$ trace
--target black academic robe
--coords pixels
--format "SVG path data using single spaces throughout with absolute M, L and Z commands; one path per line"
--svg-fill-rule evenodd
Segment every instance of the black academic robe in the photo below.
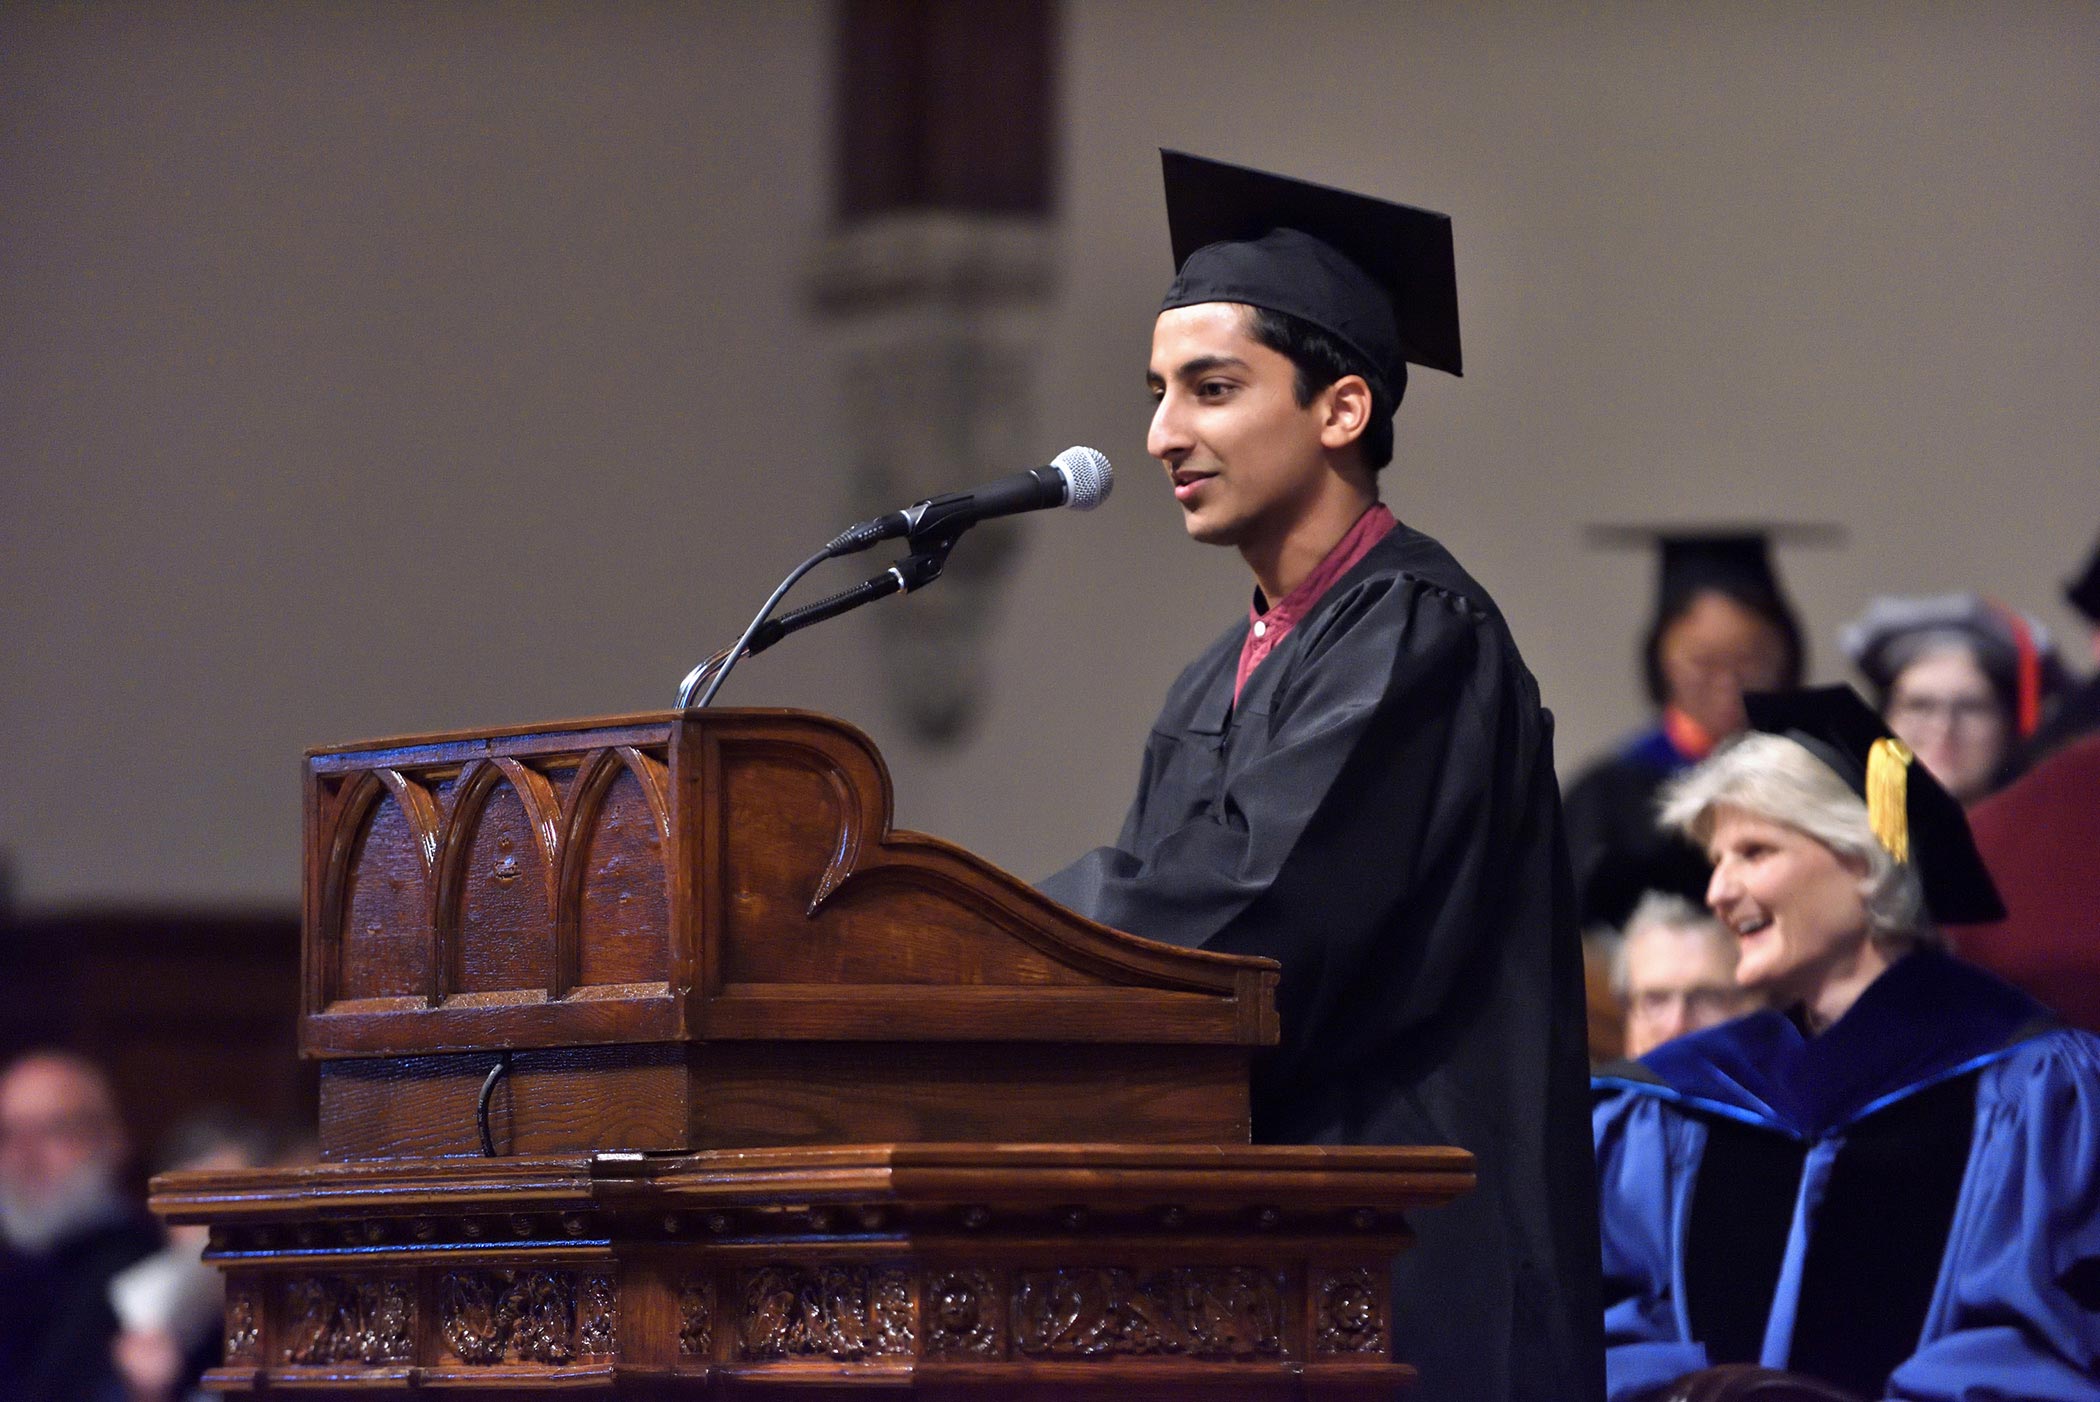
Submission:
M 1631 737 L 1617 752 L 1589 766 L 1571 785 L 1565 799 L 1565 818 L 1575 882 L 1580 928 L 1622 927 L 1644 894 L 1653 891 L 1677 894 L 1702 907 L 1711 869 L 1701 853 L 1678 834 L 1664 830 L 1657 821 L 1657 803 L 1663 785 L 1696 763 L 1674 745 L 1660 726 Z
M 69 1235 L 47 1251 L 30 1255 L 0 1244 L 0 1398 L 61 1402 L 95 1402 L 122 1394 L 121 1385 L 109 1351 L 119 1326 L 108 1297 L 108 1283 L 118 1273 L 161 1247 L 161 1234 L 153 1221 L 135 1208 Z
M 1278 959 L 1281 1044 L 1257 1060 L 1253 1105 L 1255 1137 L 1263 1142 L 1460 1145 L 1479 1156 L 1479 1187 L 1453 1204 L 1415 1215 L 1419 1241 L 1396 1268 L 1395 1354 L 1422 1370 L 1418 1400 L 1582 1402 L 1601 1394 L 1596 1198 L 1587 1129 L 1585 1024 L 1581 966 L 1550 746 L 1551 720 L 1493 602 L 1436 541 L 1400 525 L 1345 574 L 1250 677 L 1237 706 L 1232 695 L 1245 620 L 1217 640 L 1175 682 L 1145 748 L 1137 795 L 1119 839 L 1043 883 L 1045 892 L 1104 923 L 1171 944 Z

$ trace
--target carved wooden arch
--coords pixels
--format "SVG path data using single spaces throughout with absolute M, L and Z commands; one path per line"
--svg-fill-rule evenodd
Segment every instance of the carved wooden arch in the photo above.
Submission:
M 759 734 L 718 733 L 716 744 L 741 756 L 769 753 L 792 757 L 794 764 L 825 774 L 839 802 L 840 829 L 806 912 L 813 917 L 850 888 L 900 879 L 912 881 L 970 910 L 1053 961 L 1111 980 L 1241 998 L 1252 1014 L 1261 975 L 1243 957 L 1163 946 L 1125 934 L 1072 912 L 1053 924 L 1043 922 L 1044 898 L 1028 885 L 942 838 L 893 827 L 893 792 L 887 769 L 865 734 L 842 722 L 775 712 Z
M 309 961 L 309 1011 L 319 1012 L 335 1001 L 342 985 L 341 963 L 348 894 L 347 886 L 351 856 L 380 800 L 391 796 L 408 823 L 420 857 L 425 915 L 434 922 L 434 870 L 439 848 L 440 817 L 435 795 L 394 768 L 361 771 L 351 782 L 336 807 L 327 842 L 318 910 L 319 958 Z
M 556 908 L 562 837 L 562 805 L 549 780 L 513 757 L 472 760 L 462 769 L 450 815 L 444 826 L 436 857 L 433 905 L 434 950 L 429 1001 L 436 1007 L 451 991 L 452 972 L 457 957 L 466 860 L 486 808 L 497 786 L 507 784 L 519 797 L 535 839 L 544 896 L 550 917 Z
M 756 739 L 740 739 L 733 748 L 737 758 L 771 757 L 775 762 L 790 764 L 821 780 L 829 791 L 839 818 L 839 827 L 823 870 L 819 874 L 804 913 L 814 918 L 858 868 L 867 837 L 872 831 L 878 842 L 889 833 L 885 823 L 892 807 L 887 775 L 878 773 L 879 794 L 865 793 L 858 775 L 825 745 L 807 743 L 804 737 L 769 736 Z M 874 824 L 867 820 L 870 813 L 881 815 Z
M 632 773 L 643 791 L 657 835 L 660 853 L 668 864 L 671 851 L 671 809 L 667 766 L 630 744 L 593 751 L 583 762 L 570 790 L 554 892 L 557 899 L 549 909 L 555 925 L 554 979 L 549 998 L 566 997 L 577 985 L 581 963 L 580 926 L 583 887 L 590 848 L 589 836 L 599 821 L 606 796 L 622 771 Z M 671 876 L 667 865 L 664 874 L 667 910 L 671 905 Z

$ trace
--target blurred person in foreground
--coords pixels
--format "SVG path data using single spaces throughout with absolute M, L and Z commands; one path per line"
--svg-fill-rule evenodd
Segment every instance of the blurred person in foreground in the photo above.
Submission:
M 1435 539 L 1398 521 L 1382 500 L 1409 363 L 1460 368 L 1450 220 L 1439 214 L 1178 153 L 1164 153 L 1170 233 L 1178 271 L 1154 323 L 1146 382 L 1154 402 L 1147 443 L 1192 540 L 1236 550 L 1250 574 L 1231 623 L 1176 679 L 1145 743 L 1135 796 L 1119 837 L 1041 883 L 1045 893 L 1105 925 L 1185 947 L 1278 959 L 1280 1043 L 1256 1057 L 1250 1093 L 1253 1137 L 1267 1143 L 1460 1146 L 1476 1155 L 1476 1189 L 1409 1220 L 1416 1242 L 1394 1264 L 1390 1343 L 1395 1357 L 1420 1369 L 1419 1402 L 1582 1402 L 1601 1393 L 1593 1159 L 1588 1148 L 1580 960 L 1551 754 L 1551 717 L 1494 601 Z
M 1612 983 L 1625 1016 L 1624 1057 L 1638 1059 L 1665 1042 L 1731 1020 L 1755 1007 L 1755 997 L 1736 983 L 1737 952 L 1734 934 L 1712 915 L 1673 893 L 1649 892 L 1637 905 L 1613 953 Z
M 1653 722 L 1577 775 L 1566 794 L 1567 831 L 1582 928 L 1622 927 L 1644 892 L 1658 889 L 1697 901 L 1705 889 L 1707 866 L 1695 848 L 1656 822 L 1655 798 L 1662 785 L 1696 763 L 1743 726 L 1741 694 L 1747 690 L 1785 690 L 1799 685 L 1805 665 L 1803 633 L 1771 563 L 1770 537 L 1818 536 L 1804 527 L 1690 530 L 1600 526 L 1589 533 L 1595 545 L 1651 547 L 1657 551 L 1657 602 L 1639 653 L 1644 687 L 1656 713 Z
M 71 1053 L 49 1050 L 26 1053 L 0 1073 L 0 1398 L 54 1402 L 122 1396 L 109 1348 L 119 1326 L 107 1294 L 113 1276 L 161 1247 L 158 1227 L 123 1190 L 120 1177 L 130 1146 L 108 1079 L 93 1064 Z
M 1841 633 L 1841 647 L 1871 684 L 1885 722 L 1951 795 L 1970 807 L 2005 783 L 2022 742 L 2034 735 L 2063 687 L 2064 673 L 2047 630 L 2038 621 L 1972 593 L 1922 597 L 1879 597 Z
M 166 1247 L 119 1272 L 110 1282 L 108 1296 L 121 1327 L 111 1349 L 127 1402 L 169 1402 L 206 1396 L 196 1387 L 203 1372 L 220 1360 L 223 1329 L 224 1286 L 222 1274 L 202 1261 L 210 1231 L 200 1224 L 169 1227 Z M 271 1137 L 259 1123 L 236 1111 L 211 1107 L 188 1116 L 171 1131 L 158 1156 L 157 1172 L 252 1168 L 271 1161 Z
M 1664 816 L 1702 844 L 1715 864 L 1707 903 L 1740 939 L 1737 981 L 1770 997 L 1771 1008 L 1676 1041 L 1599 1076 L 1595 1129 L 1602 1187 L 1609 1382 L 1614 1399 L 1639 1398 L 1714 1365 L 1759 1365 L 1815 1379 L 1865 1399 L 2093 1399 L 2100 1370 L 2100 1039 L 2059 1026 L 2034 1000 L 1940 950 L 1937 924 L 1993 916 L 2002 909 L 1958 805 L 1848 687 L 1749 698 L 1750 733 L 1669 787 Z

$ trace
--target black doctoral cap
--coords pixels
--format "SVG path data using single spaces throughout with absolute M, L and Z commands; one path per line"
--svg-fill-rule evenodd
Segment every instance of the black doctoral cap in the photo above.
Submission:
M 1214 302 L 1240 303 L 1296 317 L 1336 336 L 1385 379 L 1381 387 L 1395 403 L 1404 392 L 1407 363 L 1462 374 L 1451 220 L 1444 214 L 1164 149 L 1161 154 L 1173 254 L 1178 273 L 1160 309 Z
M 2100 626 L 2100 541 L 2096 541 L 2094 548 L 2081 573 L 2065 583 L 2065 598 L 2095 626 Z
M 1745 705 L 1751 728 L 1799 742 L 1865 800 L 1876 837 L 1898 862 L 1913 866 L 1921 882 L 1926 907 L 1938 923 L 1977 923 L 2004 919 L 2006 911 L 1974 841 L 1961 806 L 1890 732 L 1870 706 L 1849 686 L 1837 685 L 1784 692 L 1747 694 Z
M 1659 705 L 1664 699 L 1658 652 L 1662 634 L 1703 591 L 1719 592 L 1769 622 L 1784 638 L 1790 655 L 1789 675 L 1796 683 L 1805 667 L 1805 645 L 1799 621 L 1773 566 L 1770 546 L 1773 541 L 1809 544 L 1842 543 L 1844 531 L 1832 525 L 1755 522 L 1704 526 L 1650 525 L 1600 525 L 1589 528 L 1588 543 L 1600 547 L 1633 547 L 1658 550 L 1657 600 L 1644 647 L 1644 663 L 1650 698 Z

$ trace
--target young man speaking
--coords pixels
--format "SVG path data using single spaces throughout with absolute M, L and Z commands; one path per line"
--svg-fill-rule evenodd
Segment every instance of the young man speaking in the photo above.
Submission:
M 1180 675 L 1153 727 L 1121 837 L 1043 883 L 1045 892 L 1103 923 L 1174 944 L 1279 959 L 1281 1044 L 1256 1065 L 1254 1135 L 1264 1142 L 1460 1145 L 1479 1158 L 1477 1191 L 1412 1220 L 1419 1239 L 1395 1271 L 1394 1353 L 1420 1370 L 1418 1399 L 1581 1401 L 1602 1395 L 1596 1204 L 1590 1145 L 1580 960 L 1550 747 L 1551 719 L 1493 601 L 1436 541 L 1397 522 L 1378 497 L 1408 363 L 1460 371 L 1450 224 L 1444 216 L 1172 152 L 1163 154 L 1177 275 L 1155 324 L 1148 378 L 1156 404 L 1148 438 L 1195 540 L 1237 549 L 1255 577 L 1252 609 Z

